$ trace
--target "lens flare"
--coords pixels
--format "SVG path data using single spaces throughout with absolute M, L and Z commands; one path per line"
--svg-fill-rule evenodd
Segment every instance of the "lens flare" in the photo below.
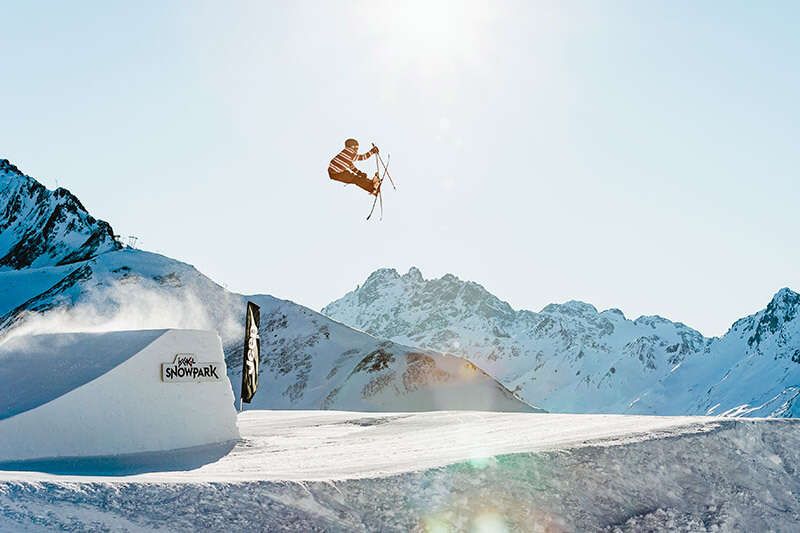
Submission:
M 485 512 L 475 517 L 472 523 L 471 531 L 475 533 L 506 533 L 510 531 L 505 521 L 501 515 L 495 512 Z

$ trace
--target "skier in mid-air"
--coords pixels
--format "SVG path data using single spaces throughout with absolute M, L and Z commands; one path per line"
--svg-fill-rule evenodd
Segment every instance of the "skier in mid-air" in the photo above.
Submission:
M 379 152 L 378 147 L 373 145 L 371 149 L 363 154 L 358 154 L 359 144 L 357 140 L 350 138 L 345 141 L 345 148 L 338 153 L 330 162 L 328 172 L 330 179 L 350 184 L 355 184 L 372 195 L 377 195 L 379 191 L 381 181 L 376 173 L 374 177 L 370 179 L 367 174 L 359 170 L 355 167 L 354 162 L 364 160 Z

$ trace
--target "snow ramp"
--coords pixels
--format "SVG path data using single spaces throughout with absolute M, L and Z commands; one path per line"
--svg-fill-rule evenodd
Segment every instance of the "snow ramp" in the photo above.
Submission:
M 215 332 L 197 330 L 144 330 L 101 333 L 73 333 L 15 337 L 0 345 L 0 452 L 0 463 L 56 458 L 76 458 L 127 455 L 210 445 L 239 439 L 233 395 L 227 377 L 221 341 Z

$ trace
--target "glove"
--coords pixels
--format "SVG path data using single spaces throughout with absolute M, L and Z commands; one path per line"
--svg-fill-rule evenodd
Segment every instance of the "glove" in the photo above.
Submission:
M 373 145 L 372 149 L 371 150 L 370 149 L 371 153 L 375 154 L 379 153 L 379 150 L 377 146 Z

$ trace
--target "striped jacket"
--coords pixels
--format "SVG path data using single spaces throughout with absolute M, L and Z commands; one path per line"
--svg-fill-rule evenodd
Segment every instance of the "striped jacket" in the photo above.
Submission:
M 356 148 L 350 147 L 346 147 L 336 155 L 330 162 L 328 169 L 329 175 L 343 172 L 347 170 L 353 171 L 357 171 L 354 164 L 355 159 L 359 161 L 368 159 L 374 152 L 371 150 L 363 154 L 357 154 Z

